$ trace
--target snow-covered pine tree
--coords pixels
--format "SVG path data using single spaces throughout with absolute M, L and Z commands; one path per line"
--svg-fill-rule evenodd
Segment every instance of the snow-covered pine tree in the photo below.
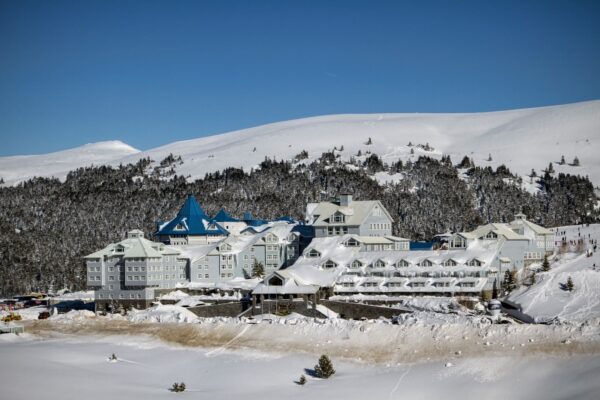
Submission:
M 568 276 L 567 282 L 566 285 L 567 290 L 571 292 L 572 291 L 574 290 L 574 284 L 572 279 L 571 276 Z
M 560 163 L 559 161 L 559 165 L 565 165 L 566 161 L 565 163 L 565 158 L 563 154 L 561 157 Z
M 262 263 L 255 259 L 252 265 L 252 277 L 255 278 L 260 278 L 264 277 L 265 273 L 264 267 Z
M 331 361 L 327 355 L 323 354 L 319 359 L 318 364 L 314 368 L 316 376 L 320 378 L 326 379 L 333 375 L 336 372 Z
M 542 271 L 546 272 L 550 271 L 550 266 L 547 255 L 545 255 L 544 258 L 542 265 Z
M 575 157 L 572 163 L 572 166 L 580 166 L 580 162 L 578 158 L 579 157 Z
M 299 379 L 298 382 L 299 385 L 305 385 L 307 380 L 306 379 L 305 375 L 303 374 L 302 374 Z

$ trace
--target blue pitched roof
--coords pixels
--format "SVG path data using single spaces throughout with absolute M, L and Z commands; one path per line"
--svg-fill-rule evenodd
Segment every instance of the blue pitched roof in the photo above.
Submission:
M 175 218 L 159 227 L 154 235 L 172 235 L 176 234 L 191 235 L 226 235 L 229 233 L 215 221 L 208 216 L 200 206 L 193 195 L 190 194 Z
M 239 220 L 230 216 L 226 211 L 222 208 L 215 216 L 213 219 L 218 222 L 239 222 Z
M 266 220 L 256 219 L 252 216 L 251 212 L 245 212 L 243 218 L 243 220 L 247 225 L 257 227 L 255 226 L 260 226 L 268 223 L 268 221 Z

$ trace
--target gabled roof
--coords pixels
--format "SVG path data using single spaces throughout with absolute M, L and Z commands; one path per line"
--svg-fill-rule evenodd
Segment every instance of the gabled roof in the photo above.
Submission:
M 328 226 L 334 222 L 328 220 L 337 212 L 344 214 L 346 218 L 343 225 L 361 225 L 369 215 L 375 206 L 379 207 L 392 222 L 394 220 L 379 200 L 372 201 L 352 201 L 348 206 L 342 206 L 331 202 L 311 203 L 307 204 L 307 217 L 313 219 L 312 226 Z
M 175 218 L 159 227 L 155 235 L 172 235 L 176 234 L 185 235 L 228 235 L 228 231 L 223 228 L 214 220 L 209 217 L 202 209 L 196 200 L 194 196 L 190 194 Z
M 105 256 L 120 255 L 126 258 L 159 258 L 165 255 L 180 255 L 180 252 L 176 249 L 172 247 L 164 245 L 163 243 L 153 242 L 142 237 L 137 236 L 128 238 L 120 242 L 110 244 L 102 250 L 95 252 L 84 257 L 87 259 L 101 258 Z
M 221 208 L 221 210 L 217 213 L 213 219 L 214 221 L 221 222 L 240 222 L 240 220 L 232 217 L 224 210 L 226 209 Z

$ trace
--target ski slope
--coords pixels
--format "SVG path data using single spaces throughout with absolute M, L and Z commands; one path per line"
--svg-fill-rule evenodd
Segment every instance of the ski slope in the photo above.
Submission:
M 551 229 L 556 232 L 555 238 L 560 242 L 564 236 L 567 242 L 576 242 L 580 239 L 584 240 L 586 251 L 592 251 L 593 255 L 589 258 L 584 250 L 583 255 L 575 251 L 575 246 L 571 246 L 568 252 L 557 255 L 558 260 L 551 262 L 551 271 L 537 273 L 535 284 L 529 287 L 524 287 L 509 296 L 508 300 L 521 307 L 522 312 L 532 317 L 538 322 L 550 321 L 555 319 L 581 322 L 600 318 L 600 253 L 594 252 L 589 240 L 600 240 L 600 224 L 585 226 L 572 226 L 555 228 Z M 575 289 L 571 293 L 563 288 L 569 276 L 573 279 Z
M 473 158 L 476 164 L 495 167 L 504 164 L 516 173 L 525 176 L 535 169 L 539 172 L 551 162 L 558 162 L 563 154 L 568 164 L 577 156 L 582 166 L 554 165 L 555 171 L 589 176 L 595 184 L 600 184 L 600 159 L 597 155 L 600 150 L 600 100 L 558 106 L 471 114 L 375 114 L 329 115 L 280 122 L 232 132 L 172 143 L 156 148 L 140 152 L 120 142 L 103 142 L 47 155 L 0 158 L 0 175 L 9 186 L 32 176 L 55 176 L 63 180 L 69 169 L 92 164 L 113 164 L 134 162 L 144 156 L 158 162 L 170 153 L 182 156 L 183 164 L 177 166 L 177 173 L 194 179 L 203 177 L 206 173 L 230 167 L 241 167 L 247 170 L 256 166 L 267 157 L 278 159 L 291 159 L 304 149 L 309 153 L 309 161 L 316 159 L 324 152 L 343 146 L 342 159 L 348 159 L 360 150 L 364 154 L 367 150 L 380 155 L 387 162 L 417 158 L 420 154 L 438 158 L 447 153 L 456 164 L 466 155 Z M 408 147 L 409 141 L 414 145 L 427 143 L 434 148 L 430 152 L 416 146 Z M 366 144 L 371 137 L 372 145 Z M 487 161 L 490 154 L 493 161 Z M 386 177 L 378 177 L 382 182 Z

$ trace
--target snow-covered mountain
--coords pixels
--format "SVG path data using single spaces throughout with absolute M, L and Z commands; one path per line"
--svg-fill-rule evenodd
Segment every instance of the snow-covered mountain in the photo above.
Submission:
M 207 173 L 230 167 L 242 167 L 247 170 L 258 165 L 264 158 L 291 159 L 302 150 L 308 150 L 309 160 L 317 158 L 324 152 L 343 146 L 342 157 L 348 159 L 360 150 L 363 154 L 368 150 L 379 155 L 387 162 L 395 161 L 399 158 L 404 160 L 424 154 L 435 157 L 448 153 L 456 164 L 466 155 L 472 157 L 477 165 L 489 165 L 496 167 L 505 163 L 512 171 L 527 176 L 533 168 L 539 171 L 547 167 L 550 162 L 558 162 L 564 154 L 567 165 L 553 165 L 556 171 L 589 176 L 594 184 L 600 184 L 600 100 L 565 105 L 485 113 L 439 114 L 370 114 L 330 115 L 280 122 L 202 138 L 177 142 L 140 152 L 120 142 L 105 142 L 41 156 L 9 157 L 0 158 L 0 175 L 7 184 L 13 184 L 33 176 L 53 176 L 64 178 L 68 170 L 81 166 L 104 163 L 111 164 L 134 162 L 145 156 L 158 162 L 170 153 L 182 156 L 183 164 L 177 166 L 177 174 L 196 178 L 203 177 Z M 428 151 L 414 146 L 414 155 L 410 154 L 409 142 L 415 145 L 428 143 L 434 150 Z M 577 156 L 581 164 L 577 167 L 568 165 Z M 371 137 L 372 145 L 366 144 Z M 487 161 L 490 154 L 493 161 Z
M 84 145 L 76 148 L 40 155 L 0 157 L 0 177 L 4 179 L 6 185 L 12 185 L 34 177 L 56 177 L 64 180 L 69 171 L 85 166 L 109 164 L 118 164 L 122 158 L 139 153 L 140 151 L 120 141 L 106 141 Z

